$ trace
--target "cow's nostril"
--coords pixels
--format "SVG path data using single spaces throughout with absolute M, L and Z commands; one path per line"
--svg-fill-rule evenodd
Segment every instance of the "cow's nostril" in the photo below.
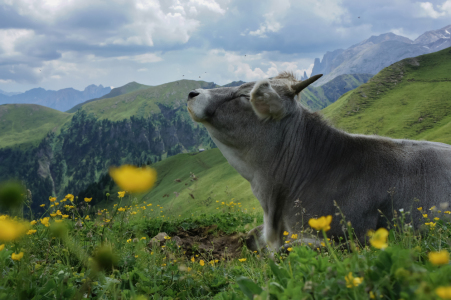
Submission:
M 195 91 L 191 91 L 189 94 L 189 98 L 193 98 L 200 94 L 200 93 Z

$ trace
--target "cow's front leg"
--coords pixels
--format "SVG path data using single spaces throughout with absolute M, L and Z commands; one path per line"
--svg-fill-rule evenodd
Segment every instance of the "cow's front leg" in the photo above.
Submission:
M 254 252 L 255 251 L 260 251 L 265 248 L 266 245 L 265 240 L 263 234 L 264 226 L 263 224 L 261 225 L 256 227 L 248 232 L 246 239 L 246 245 L 248 249 Z
M 283 240 L 282 240 L 284 228 L 283 227 L 283 223 L 281 218 L 277 218 L 275 212 L 264 213 L 264 219 L 263 236 L 267 246 L 269 250 L 276 253 L 283 244 Z

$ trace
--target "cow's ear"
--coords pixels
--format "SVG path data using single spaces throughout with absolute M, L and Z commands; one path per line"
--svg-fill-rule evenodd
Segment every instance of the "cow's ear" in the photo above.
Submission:
M 256 83 L 250 93 L 250 101 L 253 108 L 257 116 L 261 119 L 265 119 L 272 118 L 278 120 L 282 118 L 285 114 L 285 109 L 282 100 L 275 90 L 271 86 L 269 80 L 261 80 Z

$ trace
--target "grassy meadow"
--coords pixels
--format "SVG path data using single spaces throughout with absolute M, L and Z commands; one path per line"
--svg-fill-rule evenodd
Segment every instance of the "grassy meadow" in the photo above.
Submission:
M 237 188 L 223 193 L 224 186 L 215 185 L 218 177 L 231 184 L 235 181 L 223 158 L 215 149 L 194 155 L 182 154 L 167 159 L 153 166 L 159 173 L 152 191 L 136 194 L 118 191 L 110 195 L 104 208 L 90 206 L 91 198 L 80 199 L 69 194 L 63 200 L 52 197 L 42 205 L 46 212 L 35 215 L 31 210 L 30 221 L 20 218 L 23 207 L 30 206 L 19 183 L 5 183 L 0 186 L 0 203 L 10 211 L 0 217 L 0 299 L 91 299 L 451 299 L 451 266 L 448 261 L 451 242 L 451 213 L 447 203 L 430 208 L 413 207 L 423 212 L 424 226 L 415 230 L 411 227 L 412 218 L 408 210 L 396 212 L 387 229 L 375 231 L 368 244 L 362 245 L 354 239 L 352 225 L 347 223 L 345 216 L 337 215 L 347 233 L 341 244 L 326 239 L 318 246 L 310 244 L 292 245 L 286 250 L 275 254 L 268 251 L 252 252 L 245 247 L 246 232 L 262 223 L 262 211 L 251 209 L 238 195 L 249 187 Z M 326 234 L 327 221 L 318 220 L 303 230 L 322 237 Z M 210 187 L 189 201 L 185 194 L 194 185 Z M 183 186 L 177 198 L 160 197 L 162 193 L 175 189 L 178 183 Z M 164 173 L 164 168 L 171 170 L 184 165 L 183 161 L 188 161 L 186 171 Z M 284 231 L 284 239 L 288 245 L 297 238 L 295 234 Z M 204 199 L 208 194 L 213 200 L 209 206 L 194 199 Z M 220 201 L 232 196 L 229 201 Z

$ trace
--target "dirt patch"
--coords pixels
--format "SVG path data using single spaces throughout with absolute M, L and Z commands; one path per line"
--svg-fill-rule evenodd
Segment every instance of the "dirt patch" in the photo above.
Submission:
M 232 259 L 241 257 L 242 249 L 246 235 L 242 233 L 227 234 L 221 231 L 216 230 L 217 226 L 213 225 L 214 226 L 186 230 L 180 229 L 175 235 L 171 237 L 171 240 L 176 242 L 176 244 L 182 248 L 188 258 L 197 255 L 211 259 Z M 162 245 L 168 241 L 163 239 L 158 239 L 158 243 Z M 161 237 L 162 233 L 159 234 Z

